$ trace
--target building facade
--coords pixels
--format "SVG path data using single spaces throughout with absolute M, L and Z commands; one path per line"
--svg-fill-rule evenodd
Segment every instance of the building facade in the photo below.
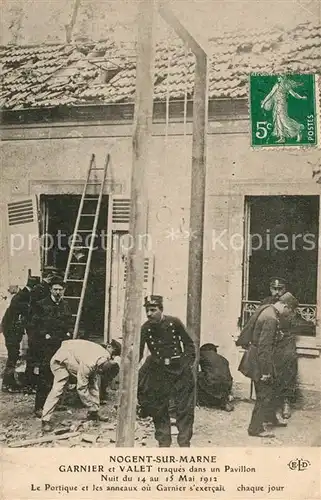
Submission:
M 232 77 L 226 83 L 223 95 L 216 96 L 220 79 L 210 81 L 207 151 L 201 342 L 214 342 L 220 346 L 220 352 L 229 359 L 235 381 L 243 381 L 237 369 L 241 353 L 234 345 L 240 326 L 270 290 L 268 284 L 270 276 L 282 276 L 287 280 L 289 289 L 300 300 L 299 319 L 296 329 L 300 384 L 307 389 L 320 390 L 321 310 L 321 258 L 319 248 L 320 208 L 320 186 L 312 177 L 312 167 L 318 164 L 320 151 L 316 149 L 253 150 L 250 146 L 250 129 L 246 88 L 240 85 L 239 96 L 231 86 Z M 127 235 L 129 218 L 133 103 L 126 102 L 108 102 L 102 103 L 76 103 L 70 108 L 53 104 L 37 103 L 18 108 L 16 100 L 3 111 L 2 130 L 1 271 L 1 287 L 4 291 L 10 285 L 24 285 L 28 269 L 37 275 L 50 264 L 64 270 L 68 250 L 68 238 L 72 233 L 91 155 L 95 153 L 97 165 L 103 166 L 107 152 L 111 157 L 99 225 L 99 240 L 94 255 L 90 299 L 86 304 L 87 312 L 92 319 L 86 327 L 101 336 L 120 336 L 126 278 L 126 253 L 130 240 Z M 141 244 L 145 252 L 145 287 L 141 294 L 155 292 L 163 295 L 167 312 L 186 319 L 188 253 L 189 239 L 190 181 L 192 146 L 192 103 L 187 93 L 164 100 L 165 85 L 161 82 L 156 88 L 151 159 L 147 174 L 148 192 L 148 220 Z M 62 76 L 70 78 L 72 63 Z M 95 92 L 107 84 L 95 83 Z

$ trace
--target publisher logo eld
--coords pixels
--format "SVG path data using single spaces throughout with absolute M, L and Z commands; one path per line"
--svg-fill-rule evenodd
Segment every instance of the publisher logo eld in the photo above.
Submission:
M 288 463 L 288 467 L 292 470 L 305 471 L 311 464 L 308 460 L 298 459 L 298 458 L 294 460 L 293 460 Z

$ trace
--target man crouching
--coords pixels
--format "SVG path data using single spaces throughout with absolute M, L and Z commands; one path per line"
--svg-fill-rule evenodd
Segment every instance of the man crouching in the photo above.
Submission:
M 119 366 L 117 362 L 113 360 L 113 356 L 119 356 L 121 352 L 121 347 L 118 341 L 113 340 L 107 345 L 106 349 L 100 345 L 90 341 L 79 339 L 63 341 L 61 346 L 51 359 L 50 363 L 50 367 L 54 377 L 53 385 L 44 405 L 42 415 L 42 428 L 43 432 L 50 432 L 52 428 L 50 421 L 53 413 L 63 393 L 65 387 L 68 383 L 70 374 L 77 378 L 77 391 L 82 402 L 88 409 L 87 419 L 106 421 L 107 418 L 100 416 L 98 412 L 100 405 L 100 381 L 101 375 L 106 379 L 112 380 L 119 373 Z

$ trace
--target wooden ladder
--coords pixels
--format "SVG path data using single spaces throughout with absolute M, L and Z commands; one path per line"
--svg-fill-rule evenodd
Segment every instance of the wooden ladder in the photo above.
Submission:
M 79 329 L 90 268 L 95 241 L 97 234 L 97 228 L 106 177 L 111 154 L 107 154 L 104 167 L 97 168 L 94 154 L 92 154 L 86 180 L 81 198 L 69 252 L 64 278 L 67 285 L 80 284 L 81 291 L 79 296 L 79 287 L 75 295 L 66 295 L 65 298 L 69 301 L 76 302 L 76 309 L 73 304 L 73 310 L 77 309 L 77 313 L 74 313 L 75 321 L 73 333 L 73 338 L 77 338 Z M 76 267 L 81 265 L 84 269 L 83 277 L 74 277 Z M 80 262 L 77 257 L 79 250 L 86 258 L 86 262 Z M 98 194 L 89 194 L 90 186 L 96 186 L 95 191 L 99 191 Z M 78 242 L 84 238 L 86 245 Z M 90 224 L 85 225 L 85 221 L 90 221 Z M 100 179 L 98 172 L 101 172 Z

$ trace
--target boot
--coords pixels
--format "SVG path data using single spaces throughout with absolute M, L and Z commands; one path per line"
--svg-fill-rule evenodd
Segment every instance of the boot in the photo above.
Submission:
M 42 431 L 43 433 L 47 433 L 51 432 L 53 428 L 50 422 L 46 422 L 42 421 Z
M 108 422 L 109 420 L 109 418 L 101 415 L 99 415 L 98 411 L 88 411 L 87 417 L 87 421 L 88 420 L 99 422 L 98 421 L 104 422 Z
M 264 430 L 263 431 L 255 433 L 251 432 L 248 432 L 249 436 L 255 437 L 268 438 L 272 438 L 276 436 L 272 433 L 267 432 L 269 431 Z
M 285 399 L 282 410 L 282 415 L 284 419 L 289 419 L 291 416 L 291 410 L 290 405 L 287 399 L 286 401 Z

